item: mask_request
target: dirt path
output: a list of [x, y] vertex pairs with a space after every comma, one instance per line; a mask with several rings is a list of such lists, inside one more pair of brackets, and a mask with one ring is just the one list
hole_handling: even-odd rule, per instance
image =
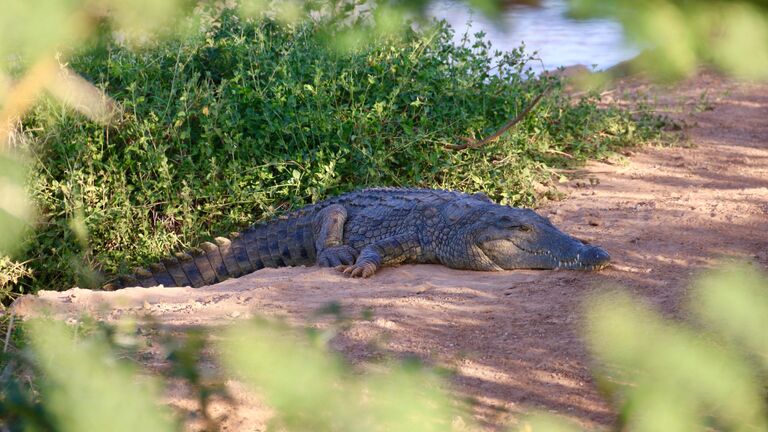
[[[535, 408], [566, 415], [586, 427], [606, 426], [614, 415], [595, 390], [589, 374], [588, 357], [579, 336], [580, 301], [600, 285], [623, 286], [669, 313], [676, 313], [693, 275], [730, 257], [740, 257], [768, 269], [768, 85], [734, 84], [706, 74], [676, 87], [674, 91], [660, 91], [659, 106], [680, 111], [672, 115], [687, 122], [691, 147], [646, 148], [617, 164], [593, 163], [585, 171], [585, 177], [600, 180], [597, 185], [580, 178], [563, 186], [570, 198], [538, 209], [566, 231], [604, 246], [615, 258], [615, 266], [599, 273], [536, 271], [481, 273], [456, 271], [437, 266], [406, 266], [384, 270], [371, 280], [348, 280], [329, 269], [307, 268], [269, 269], [204, 289], [130, 289], [112, 293], [72, 290], [62, 293], [45, 292], [16, 304], [19, 312], [31, 311], [37, 303], [54, 304], [64, 315], [86, 310], [113, 320], [128, 314], [148, 314], [168, 326], [219, 325], [256, 314], [284, 317], [295, 323], [325, 325], [313, 312], [332, 300], [340, 303], [344, 312], [353, 317], [369, 307], [373, 312], [373, 321], [357, 321], [332, 341], [333, 348], [358, 365], [387, 356], [413, 356], [457, 371], [452, 383], [458, 394], [468, 397], [484, 427], [491, 430], [515, 423], [519, 413]], [[260, 430], [264, 420], [263, 407], [235, 383], [229, 383], [241, 405], [224, 421], [230, 430]], [[194, 407], [182, 388], [170, 386], [168, 402], [188, 410]], [[213, 412], [223, 414], [221, 406]]]

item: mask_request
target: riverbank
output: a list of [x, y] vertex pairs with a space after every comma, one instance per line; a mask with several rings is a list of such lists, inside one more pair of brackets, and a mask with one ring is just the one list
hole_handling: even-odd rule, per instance
[[[589, 359], [580, 335], [580, 304], [600, 286], [621, 286], [670, 315], [679, 315], [690, 283], [700, 272], [736, 257], [768, 270], [768, 252], [764, 230], [768, 204], [768, 84], [738, 83], [705, 72], [692, 79], [669, 88], [652, 87], [641, 80], [626, 80], [603, 98], [622, 103], [624, 96], [640, 89], [656, 96], [655, 107], [684, 125], [685, 143], [672, 147], [648, 147], [627, 151], [624, 158], [590, 163], [560, 187], [568, 198], [543, 205], [537, 210], [568, 232], [606, 247], [615, 259], [611, 268], [595, 273], [556, 271], [520, 271], [496, 273], [464, 272], [428, 265], [387, 268], [369, 280], [350, 280], [329, 269], [311, 268], [267, 269], [207, 288], [134, 288], [111, 293], [80, 290], [45, 292], [18, 300], [14, 311], [23, 315], [48, 310], [61, 317], [76, 321], [83, 311], [113, 323], [124, 317], [148, 317], [170, 332], [182, 333], [191, 328], [213, 328], [254, 316], [280, 318], [294, 324], [322, 328], [333, 325], [334, 317], [316, 315], [317, 310], [335, 301], [349, 318], [370, 312], [371, 320], [351, 320], [330, 342], [331, 347], [362, 370], [384, 357], [413, 358], [456, 372], [450, 380], [456, 395], [468, 401], [474, 415], [488, 431], [515, 424], [523, 413], [538, 409], [564, 415], [589, 428], [610, 426], [616, 415], [597, 392], [591, 377]], [[237, 381], [226, 382], [235, 402], [233, 407], [218, 401], [210, 410], [230, 430], [260, 430], [269, 416], [269, 410]], [[195, 430], [200, 424], [193, 395], [180, 381], [169, 380], [165, 402], [187, 413], [188, 429]], [[141, 365], [159, 375], [167, 364], [158, 345], [141, 354]], [[204, 359], [205, 369], [216, 370], [216, 363]]]

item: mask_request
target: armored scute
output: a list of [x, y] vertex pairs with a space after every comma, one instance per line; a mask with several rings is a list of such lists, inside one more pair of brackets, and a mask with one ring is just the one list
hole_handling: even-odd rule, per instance
[[268, 222], [255, 225], [228, 238], [219, 237], [186, 253], [180, 253], [146, 269], [138, 269], [133, 276], [123, 276], [106, 285], [107, 290], [130, 286], [204, 286], [256, 271], [265, 267], [308, 265], [333, 267], [352, 277], [371, 277], [380, 267], [408, 263], [435, 263], [458, 269], [489, 271], [520, 269], [554, 269], [599, 270], [608, 264], [610, 257], [602, 248], [588, 245], [560, 231], [545, 218], [531, 210], [498, 205], [484, 195], [442, 190], [378, 188], [352, 192], [311, 205]]

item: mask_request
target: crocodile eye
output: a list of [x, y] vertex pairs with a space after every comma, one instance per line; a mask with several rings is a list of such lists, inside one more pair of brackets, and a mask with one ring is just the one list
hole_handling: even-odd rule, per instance
[[511, 228], [516, 226], [517, 224], [516, 222], [512, 220], [513, 219], [508, 216], [502, 216], [496, 222], [498, 226], [506, 228]]

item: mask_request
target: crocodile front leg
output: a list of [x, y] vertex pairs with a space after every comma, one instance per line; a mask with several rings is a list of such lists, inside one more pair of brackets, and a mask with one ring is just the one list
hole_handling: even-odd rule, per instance
[[322, 209], [317, 215], [313, 224], [316, 235], [317, 265], [324, 267], [335, 267], [341, 265], [346, 265], [353, 264], [359, 252], [350, 246], [343, 244], [344, 225], [347, 218], [347, 211], [341, 204], [335, 204]]
[[352, 277], [360, 277], [367, 278], [374, 274], [377, 270], [383, 266], [390, 266], [399, 264], [408, 261], [416, 261], [421, 254], [421, 246], [417, 235], [413, 234], [402, 234], [378, 241], [363, 248], [354, 265], [341, 265], [336, 267], [336, 269]]

